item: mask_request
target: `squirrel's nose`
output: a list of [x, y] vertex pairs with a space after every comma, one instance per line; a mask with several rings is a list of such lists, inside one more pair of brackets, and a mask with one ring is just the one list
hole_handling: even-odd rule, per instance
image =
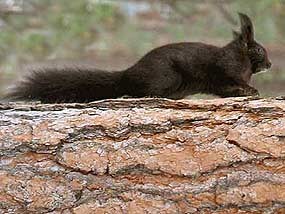
[[267, 63], [267, 67], [270, 68], [272, 64], [269, 60]]

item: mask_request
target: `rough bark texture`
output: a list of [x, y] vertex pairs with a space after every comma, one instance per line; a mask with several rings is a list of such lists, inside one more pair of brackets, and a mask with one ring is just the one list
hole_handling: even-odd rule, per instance
[[85, 104], [66, 104], [44, 105], [36, 103], [26, 104], [22, 103], [0, 104], [0, 213], [113, 213], [271, 213], [285, 213], [285, 102], [284, 98], [274, 99], [235, 98], [235, 99], [194, 100], [173, 101], [162, 99], [133, 99], [109, 100]]

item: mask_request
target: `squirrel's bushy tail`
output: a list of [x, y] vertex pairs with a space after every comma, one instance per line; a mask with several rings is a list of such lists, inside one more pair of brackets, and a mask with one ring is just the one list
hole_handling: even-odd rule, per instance
[[32, 71], [24, 78], [12, 87], [5, 98], [12, 101], [19, 100], [36, 100], [45, 103], [77, 102], [87, 102], [104, 99], [115, 98], [125, 95], [125, 92], [120, 83], [124, 71], [118, 71], [112, 72], [100, 70], [92, 68], [78, 68], [74, 67], [72, 68], [49, 68]]

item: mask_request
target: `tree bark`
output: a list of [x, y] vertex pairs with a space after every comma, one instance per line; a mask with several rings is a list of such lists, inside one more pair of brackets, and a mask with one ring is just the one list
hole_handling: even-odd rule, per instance
[[285, 98], [262, 99], [252, 98], [229, 98], [227, 99], [173, 101], [165, 99], [126, 99], [108, 100], [84, 104], [60, 104], [18, 103], [0, 104], [0, 213], [131, 213], [281, 213], [285, 213]]

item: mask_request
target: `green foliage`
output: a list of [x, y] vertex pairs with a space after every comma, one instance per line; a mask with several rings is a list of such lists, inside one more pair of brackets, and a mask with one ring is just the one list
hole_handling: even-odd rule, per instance
[[26, 33], [20, 38], [19, 39], [17, 42], [19, 42], [18, 46], [22, 45], [24, 51], [30, 51], [37, 55], [44, 53], [46, 50], [46, 39], [44, 35], [37, 33], [29, 33], [31, 34]]
[[6, 19], [8, 25], [0, 33], [0, 47], [2, 55], [1, 60], [5, 62], [5, 56], [12, 52], [20, 58], [24, 55], [31, 55], [37, 58], [43, 58], [49, 55], [60, 47], [67, 49], [79, 48], [92, 42], [95, 38], [95, 26], [100, 25], [104, 26], [112, 24], [114, 25], [116, 21], [114, 16], [115, 12], [114, 6], [110, 4], [99, 4], [91, 3], [87, 0], [74, 1], [66, 0], [62, 0], [54, 1], [52, 5], [48, 0], [39, 1], [35, 0], [29, 1], [37, 9], [31, 14], [26, 15], [10, 16]]

